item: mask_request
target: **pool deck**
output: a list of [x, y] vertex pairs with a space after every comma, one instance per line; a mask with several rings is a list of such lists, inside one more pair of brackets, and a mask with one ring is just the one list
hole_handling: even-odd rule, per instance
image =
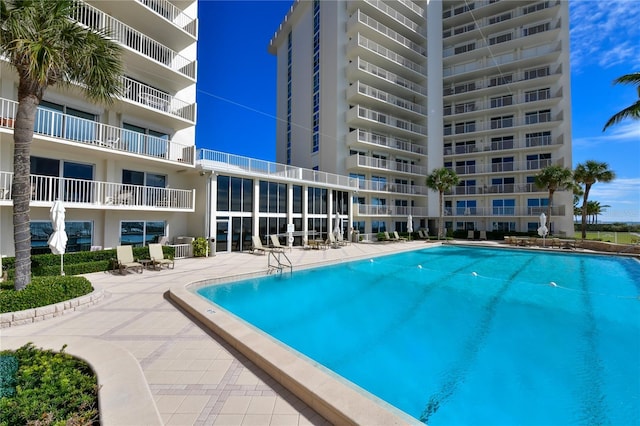
[[[96, 305], [58, 317], [30, 324], [1, 329], [0, 349], [16, 348], [31, 341], [38, 347], [57, 350], [68, 343], [66, 351], [88, 361], [97, 373], [101, 385], [100, 406], [102, 425], [134, 425], [325, 425], [329, 422], [215, 334], [193, 321], [191, 315], [177, 306], [168, 296], [170, 289], [193, 282], [254, 273], [264, 273], [267, 269], [268, 256], [245, 253], [229, 253], [207, 258], [191, 258], [177, 261], [175, 270], [145, 270], [143, 274], [131, 273], [126, 274], [96, 273], [86, 275], [96, 288], [104, 289], [105, 298]], [[420, 240], [379, 244], [350, 244], [339, 249], [313, 250], [295, 249], [285, 252], [294, 265], [294, 269], [413, 250], [432, 245]], [[498, 243], [485, 242], [481, 245], [505, 246]]]

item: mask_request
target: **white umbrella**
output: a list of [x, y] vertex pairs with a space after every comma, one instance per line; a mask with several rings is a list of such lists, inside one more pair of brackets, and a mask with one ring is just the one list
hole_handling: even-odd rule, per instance
[[54, 203], [50, 210], [50, 217], [52, 222], [53, 232], [48, 240], [48, 244], [53, 254], [60, 254], [61, 258], [60, 271], [61, 275], [65, 275], [63, 268], [63, 255], [64, 255], [68, 238], [65, 229], [65, 209], [61, 201], [58, 198]]
[[540, 226], [537, 231], [539, 236], [543, 237], [543, 247], [545, 244], [545, 238], [548, 233], [548, 230], [546, 226], [546, 217], [545, 213], [541, 213], [540, 218]]
[[412, 234], [414, 230], [413, 227], [413, 220], [412, 215], [409, 215], [407, 219], [407, 231], [409, 234], [409, 238], [411, 238], [411, 234]]
[[336, 211], [334, 228], [333, 232], [336, 237], [338, 236], [336, 235], [342, 234], [342, 230], [341, 228], [342, 222], [340, 217], [338, 213]]

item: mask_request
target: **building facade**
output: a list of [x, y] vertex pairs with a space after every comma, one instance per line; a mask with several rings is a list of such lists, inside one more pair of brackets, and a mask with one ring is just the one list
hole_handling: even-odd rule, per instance
[[[75, 18], [83, 25], [96, 29], [106, 29], [122, 47], [125, 71], [123, 79], [124, 94], [108, 107], [89, 102], [77, 88], [63, 90], [56, 87], [48, 88], [37, 113], [31, 152], [31, 237], [33, 254], [48, 253], [47, 240], [52, 231], [49, 210], [56, 199], [62, 200], [66, 209], [67, 251], [89, 250], [92, 246], [111, 247], [121, 244], [144, 244], [157, 241], [164, 235], [201, 234], [201, 225], [190, 220], [198, 206], [193, 176], [197, 174], [195, 160], [197, 1], [136, 0], [127, 2], [107, 1], [78, 1]], [[17, 108], [17, 74], [7, 61], [0, 57], [0, 254], [10, 256], [14, 253], [11, 185], [13, 173], [13, 129]]]
[[[434, 219], [439, 216], [439, 198], [425, 187], [425, 177], [436, 167], [446, 167], [456, 171], [462, 182], [445, 196], [444, 214], [448, 230], [535, 231], [548, 204], [548, 192], [533, 185], [534, 176], [547, 166], [555, 164], [571, 168], [571, 124], [568, 2], [559, 0], [400, 1], [358, 0], [327, 2], [312, 0], [295, 2], [270, 42], [269, 51], [277, 57], [277, 162], [346, 175], [359, 181], [354, 200], [354, 227], [364, 233], [406, 229], [408, 216], [412, 217], [415, 227], [434, 228]], [[555, 194], [550, 227], [553, 233], [573, 235], [572, 192], [566, 190]]]

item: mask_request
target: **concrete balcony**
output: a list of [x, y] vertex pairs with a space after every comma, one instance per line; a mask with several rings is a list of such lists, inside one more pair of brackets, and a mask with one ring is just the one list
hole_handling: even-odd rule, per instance
[[347, 111], [347, 123], [353, 127], [368, 127], [374, 130], [378, 130], [384, 133], [389, 133], [397, 135], [402, 135], [408, 139], [423, 138], [426, 136], [426, 127], [388, 114], [381, 113], [377, 111], [357, 105]]
[[[177, 211], [193, 212], [195, 204], [195, 190], [164, 188], [98, 181], [35, 175], [31, 175], [31, 199], [30, 206], [35, 207], [51, 207], [55, 201], [59, 199], [64, 202], [67, 207], [89, 209], [136, 210], [144, 211], [148, 210]], [[11, 187], [13, 172], [0, 172], [0, 204], [12, 204], [12, 191]]]
[[[151, 38], [130, 26], [114, 18], [108, 14], [86, 3], [79, 1], [76, 9], [74, 18], [81, 24], [98, 31], [106, 31], [115, 40], [119, 42], [125, 47], [125, 51], [133, 52], [150, 60], [145, 68], [150, 73], [160, 74], [157, 76], [167, 81], [177, 80], [173, 83], [178, 84], [179, 77], [183, 77], [182, 83], [178, 85], [177, 89], [193, 83], [196, 78], [196, 61], [185, 57], [174, 51], [165, 45]], [[134, 57], [125, 57], [125, 63], [136, 63]]]
[[426, 88], [414, 82], [378, 66], [374, 65], [358, 56], [351, 62], [347, 68], [347, 76], [350, 81], [354, 81], [359, 80], [378, 88], [400, 96], [415, 98], [418, 100], [422, 100], [426, 99]]
[[403, 184], [391, 183], [368, 180], [358, 180], [358, 190], [361, 192], [369, 192], [378, 193], [383, 192], [393, 194], [395, 194], [423, 196], [428, 194], [429, 190], [426, 186]]
[[474, 174], [472, 175], [484, 174], [507, 173], [540, 170], [551, 165], [555, 165], [564, 166], [564, 160], [538, 159], [540, 160], [535, 160], [489, 164], [474, 164], [456, 165], [448, 168], [453, 170], [459, 175], [463, 175]]
[[412, 143], [409, 141], [389, 135], [374, 133], [360, 129], [352, 130], [347, 137], [347, 142], [350, 147], [356, 147], [361, 146], [371, 149], [373, 144], [376, 147], [382, 147], [405, 154], [417, 154], [421, 156], [421, 158], [425, 158], [426, 154], [426, 149], [424, 146]]
[[357, 154], [347, 157], [346, 162], [346, 166], [347, 170], [352, 170], [360, 168], [383, 170], [392, 173], [399, 173], [412, 175], [427, 176], [427, 168], [413, 164], [410, 164], [393, 160], [375, 158]]
[[501, 116], [499, 120], [490, 118], [491, 121], [478, 124], [474, 121], [464, 122], [459, 122], [449, 127], [445, 127], [443, 135], [447, 138], [454, 135], [464, 135], [490, 133], [498, 135], [501, 129], [508, 129], [509, 132], [523, 127], [532, 132], [542, 130], [547, 130], [560, 124], [562, 121], [559, 115], [553, 116], [545, 113], [529, 117], [514, 117], [510, 115]]
[[399, 216], [405, 218], [410, 215], [414, 217], [414, 218], [427, 216], [427, 208], [423, 207], [400, 206], [382, 205], [378, 205], [356, 204], [354, 210], [355, 215], [360, 217], [381, 216], [386, 217]]
[[347, 49], [348, 55], [352, 57], [360, 56], [369, 61], [376, 63], [385, 64], [384, 66], [393, 72], [408, 78], [419, 78], [424, 79], [426, 71], [423, 66], [375, 42], [359, 34], [347, 43]]
[[195, 123], [196, 104], [187, 102], [176, 98], [165, 92], [159, 90], [127, 77], [124, 77], [122, 83], [124, 88], [123, 99], [127, 100], [159, 112], [179, 118], [190, 124]]
[[[513, 207], [497, 207], [445, 208], [444, 212], [444, 216], [448, 218], [453, 216], [457, 220], [464, 220], [464, 218], [485, 217], [539, 217], [541, 213], [548, 213], [547, 207], [534, 207], [517, 206]], [[551, 213], [552, 216], [565, 216], [565, 206], [552, 206]]]
[[450, 147], [445, 147], [444, 152], [444, 156], [470, 155], [478, 155], [478, 152], [535, 149], [557, 145], [562, 145], [564, 142], [561, 136], [554, 139], [549, 135], [543, 135], [505, 141], [482, 143], [475, 145], [469, 145]]
[[171, 23], [176, 27], [181, 29], [195, 38], [197, 35], [197, 20], [189, 16], [182, 10], [177, 7], [168, 0], [135, 0], [164, 18], [167, 21]]
[[[34, 138], [49, 138], [60, 141], [73, 143], [89, 149], [98, 149], [120, 155], [137, 155], [143, 158], [172, 162], [192, 166], [194, 162], [194, 146], [189, 146], [176, 143], [166, 139], [136, 132], [86, 119], [38, 107], [34, 128]], [[18, 103], [11, 100], [0, 98], [0, 127], [13, 132]]]
[[485, 113], [490, 110], [494, 113], [499, 113], [503, 110], [510, 111], [515, 107], [521, 111], [523, 107], [530, 108], [541, 108], [554, 106], [562, 100], [561, 89], [554, 94], [537, 93], [533, 95], [524, 94], [520, 95], [516, 95], [510, 98], [504, 96], [499, 99], [482, 101], [474, 100], [470, 102], [464, 102], [453, 104], [444, 105], [444, 116], [453, 116], [460, 117], [473, 116]]
[[[409, 18], [404, 14], [390, 6], [386, 3], [380, 0], [364, 0], [364, 3], [376, 14], [375, 18], [380, 22], [389, 27], [393, 28], [398, 27], [398, 30], [409, 34], [414, 33], [423, 34], [424, 32], [422, 27], [415, 21]], [[359, 7], [361, 7], [362, 1], [349, 1], [347, 4], [347, 10], [351, 13]], [[406, 8], [406, 3], [401, 6]], [[415, 12], [410, 13], [415, 16]], [[422, 22], [423, 18], [418, 20]]]
[[359, 9], [350, 17], [347, 26], [349, 36], [355, 36], [360, 33], [369, 38], [382, 41], [386, 39], [386, 44], [393, 47], [401, 54], [406, 56], [415, 61], [424, 61], [426, 58], [426, 49], [421, 45], [402, 35], [365, 14]]
[[522, 184], [511, 184], [491, 185], [475, 186], [477, 185], [469, 186], [457, 186], [450, 190], [445, 192], [445, 195], [486, 195], [505, 194], [528, 193], [538, 192], [547, 193], [546, 190], [537, 188], [533, 183], [524, 183]]
[[426, 108], [419, 104], [410, 101], [406, 99], [357, 81], [348, 88], [347, 93], [347, 99], [353, 103], [365, 103], [375, 101], [380, 108], [388, 110], [398, 115], [404, 116], [408, 119], [414, 119], [418, 120], [423, 119], [426, 114]]

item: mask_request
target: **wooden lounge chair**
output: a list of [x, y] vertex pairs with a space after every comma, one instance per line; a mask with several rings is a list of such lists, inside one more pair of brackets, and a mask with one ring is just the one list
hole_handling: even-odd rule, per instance
[[270, 235], [271, 243], [272, 248], [276, 250], [273, 251], [277, 251], [284, 252], [287, 247], [281, 244], [277, 235]]
[[328, 240], [327, 245], [328, 245], [333, 248], [340, 248], [341, 246], [338, 242], [335, 236], [331, 231], [328, 235]]
[[143, 264], [136, 261], [133, 256], [132, 246], [127, 245], [125, 246], [117, 246], [117, 255], [118, 269], [122, 275], [125, 271], [129, 269], [137, 269], [137, 273], [142, 273], [144, 268]]
[[252, 237], [252, 252], [255, 254], [260, 253], [265, 254], [268, 252], [274, 252], [279, 250], [277, 250], [272, 248], [264, 247], [259, 237], [254, 235]]
[[164, 264], [168, 269], [170, 265], [172, 270], [175, 268], [175, 264], [174, 259], [170, 258], [165, 258], [163, 252], [162, 245], [158, 243], [152, 243], [148, 245], [149, 250], [150, 258], [155, 269], [156, 265], [160, 270]]
[[337, 241], [339, 245], [345, 246], [349, 244], [349, 240], [345, 240], [342, 234], [343, 233], [338, 233], [336, 237]]
[[395, 241], [399, 241], [406, 242], [407, 240], [408, 239], [404, 237], [400, 237], [396, 230], [392, 233], [394, 234], [394, 239]]

